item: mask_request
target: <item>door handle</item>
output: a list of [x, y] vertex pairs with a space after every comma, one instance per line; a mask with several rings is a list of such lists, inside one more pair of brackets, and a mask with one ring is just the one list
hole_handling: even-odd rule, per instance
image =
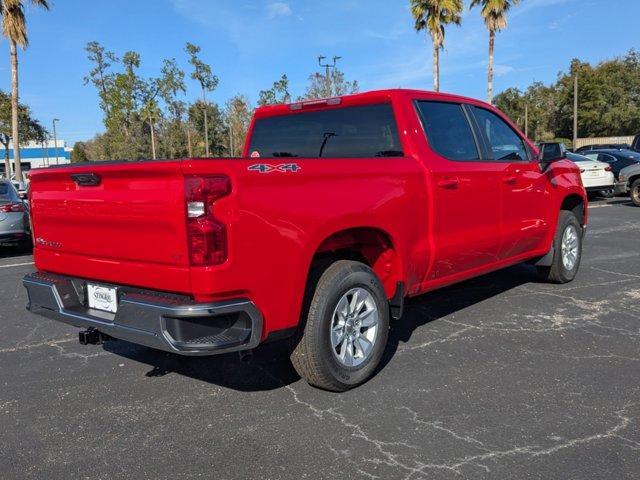
[[513, 175], [512, 175], [504, 178], [504, 183], [511, 184], [515, 184], [517, 181], [517, 176]]
[[459, 184], [459, 180], [456, 176], [451, 178], [446, 178], [437, 182], [437, 185], [442, 188], [451, 189], [457, 188]]

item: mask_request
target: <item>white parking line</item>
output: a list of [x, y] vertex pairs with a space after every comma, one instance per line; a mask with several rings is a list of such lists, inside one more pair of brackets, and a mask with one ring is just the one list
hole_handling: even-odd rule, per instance
[[0, 265], [0, 268], [5, 268], [16, 267], [21, 266], [34, 265], [34, 262], [27, 262], [23, 263], [20, 263], [4, 265]]

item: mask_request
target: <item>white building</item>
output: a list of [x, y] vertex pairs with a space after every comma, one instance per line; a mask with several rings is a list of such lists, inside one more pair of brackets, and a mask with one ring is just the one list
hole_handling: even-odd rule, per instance
[[[41, 143], [31, 142], [20, 147], [22, 171], [27, 171], [31, 169], [40, 168], [58, 164], [65, 164], [70, 162], [72, 148], [66, 146], [66, 141], [58, 139], [56, 143], [52, 140]], [[4, 176], [5, 166], [5, 160], [7, 152], [2, 151], [2, 156], [3, 160], [0, 163], [0, 176]], [[8, 153], [13, 170], [13, 159], [14, 157], [12, 144], [10, 144]]]

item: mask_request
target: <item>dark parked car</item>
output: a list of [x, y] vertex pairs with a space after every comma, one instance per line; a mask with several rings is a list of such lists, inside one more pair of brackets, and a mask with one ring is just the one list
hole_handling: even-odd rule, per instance
[[628, 149], [619, 150], [611, 149], [600, 149], [591, 151], [584, 154], [588, 158], [602, 162], [608, 163], [611, 167], [616, 179], [615, 194], [626, 194], [626, 182], [621, 182], [619, 179], [619, 173], [624, 168], [635, 164], [640, 163], [640, 152], [636, 152]]
[[625, 143], [621, 144], [599, 144], [587, 145], [577, 148], [573, 153], [584, 154], [596, 150], [608, 149], [621, 150], [628, 149], [632, 147], [628, 144]]
[[640, 134], [639, 134], [635, 136], [631, 146], [630, 149], [636, 151], [636, 152], [640, 152]]

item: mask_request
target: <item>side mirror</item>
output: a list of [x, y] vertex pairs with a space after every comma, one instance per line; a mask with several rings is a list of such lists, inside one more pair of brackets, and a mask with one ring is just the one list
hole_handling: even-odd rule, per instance
[[541, 169], [543, 172], [547, 170], [551, 164], [566, 159], [566, 157], [564, 153], [563, 153], [559, 156], [551, 156], [553, 155], [539, 157], [539, 162]]

